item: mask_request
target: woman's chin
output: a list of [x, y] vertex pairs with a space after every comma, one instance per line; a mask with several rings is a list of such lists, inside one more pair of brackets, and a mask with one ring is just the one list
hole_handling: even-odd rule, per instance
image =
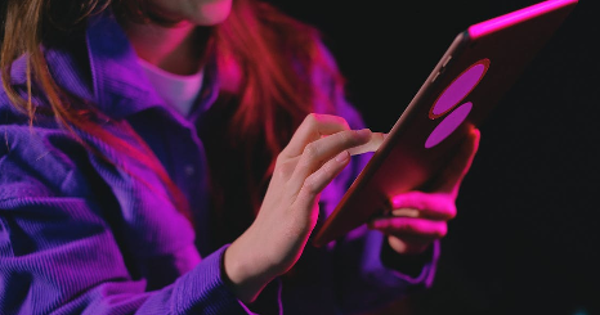
[[226, 20], [230, 13], [231, 9], [232, 1], [230, 0], [218, 0], [210, 2], [206, 1], [200, 1], [203, 3], [198, 5], [196, 11], [193, 15], [188, 17], [188, 20], [194, 24], [206, 26], [215, 25], [219, 24]]

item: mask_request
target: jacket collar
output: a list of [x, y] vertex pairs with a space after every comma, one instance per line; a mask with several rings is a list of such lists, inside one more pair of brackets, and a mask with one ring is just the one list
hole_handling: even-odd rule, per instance
[[160, 106], [163, 102], [151, 85], [137, 61], [137, 56], [124, 32], [114, 16], [108, 10], [96, 16], [92, 17], [89, 21], [86, 33], [86, 39], [92, 80], [94, 99], [99, 109], [111, 117], [119, 119], [155, 106]]
[[[91, 101], [96, 106], [105, 114], [114, 119], [122, 119], [150, 108], [167, 106], [154, 89], [137, 60], [137, 56], [124, 31], [117, 21], [111, 9], [89, 18], [84, 38], [87, 50], [87, 61], [85, 57], [86, 52], [76, 47], [81, 47], [81, 38], [74, 38], [67, 47], [42, 48], [50, 70], [58, 85], [69, 92], [83, 99]], [[202, 89], [196, 107], [190, 118], [195, 119], [210, 107], [216, 99], [220, 87], [216, 62], [214, 56], [204, 68], [205, 75]], [[26, 59], [22, 57], [14, 61], [11, 67], [11, 76], [12, 84], [24, 86], [26, 82]], [[89, 60], [89, 69], [84, 67]]]
[[[124, 31], [110, 10], [106, 11], [90, 19], [86, 34], [86, 38], [93, 84], [94, 98], [101, 110], [113, 118], [120, 119], [152, 107], [166, 106], [149, 81], [143, 69], [138, 63], [137, 56]], [[204, 68], [205, 75], [203, 85], [196, 107], [192, 113], [191, 118], [196, 118], [210, 107], [216, 100], [220, 86], [218, 78], [217, 64], [214, 55]]]

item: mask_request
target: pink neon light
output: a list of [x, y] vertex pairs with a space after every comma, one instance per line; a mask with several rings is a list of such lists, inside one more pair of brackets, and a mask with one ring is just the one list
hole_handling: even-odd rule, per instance
[[468, 28], [469, 35], [473, 38], [477, 38], [499, 29], [513, 25], [523, 20], [546, 13], [555, 9], [579, 2], [576, 0], [548, 0], [498, 17], [473, 25]]
[[437, 145], [445, 139], [456, 130], [467, 117], [472, 109], [473, 105], [470, 101], [467, 103], [463, 104], [450, 113], [447, 117], [443, 119], [440, 123], [432, 132], [429, 136], [425, 143], [425, 148], [429, 149]]
[[479, 83], [485, 75], [490, 65], [490, 60], [486, 58], [478, 61], [472, 65], [455, 78], [445, 89], [434, 103], [430, 110], [429, 115], [430, 119], [435, 119], [442, 116], [451, 110], [461, 102]]

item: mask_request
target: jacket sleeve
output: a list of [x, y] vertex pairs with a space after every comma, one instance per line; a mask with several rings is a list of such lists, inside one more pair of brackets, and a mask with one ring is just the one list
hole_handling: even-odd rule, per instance
[[[331, 243], [330, 250], [333, 250], [336, 293], [339, 299], [340, 308], [348, 312], [358, 312], [371, 309], [403, 297], [412, 292], [425, 289], [431, 285], [433, 280], [440, 250], [439, 242], [435, 242], [431, 249], [416, 259], [406, 258], [386, 250], [385, 236], [381, 232], [369, 230], [364, 225], [347, 234], [343, 239]], [[325, 91], [329, 101], [333, 105], [334, 113], [345, 118], [352, 129], [359, 129], [367, 127], [359, 112], [346, 100], [344, 88], [342, 84], [333, 79], [331, 71], [337, 71], [337, 66], [330, 52], [323, 46], [323, 54], [326, 66], [320, 71], [316, 71], [312, 74], [317, 87]], [[371, 158], [372, 152], [353, 157], [350, 164], [322, 194], [321, 205], [321, 213], [325, 218], [332, 213], [346, 191]], [[394, 255], [399, 256], [386, 260], [392, 262], [384, 265], [382, 255]], [[326, 113], [328, 105], [322, 105], [317, 99], [317, 108]]]
[[[91, 190], [85, 188], [88, 183], [78, 174], [78, 168], [69, 157], [77, 152], [74, 147], [65, 145], [66, 137], [47, 137], [44, 129], [9, 124], [0, 120], [0, 257], [0, 314], [248, 314], [245, 308], [228, 289], [222, 277], [222, 259], [225, 247], [202, 259], [188, 272], [179, 277], [175, 282], [159, 290], [147, 291], [146, 281], [142, 278], [133, 276], [111, 226], [99, 206], [99, 198]], [[69, 150], [59, 150], [53, 145], [58, 143]], [[194, 248], [188, 254], [198, 255]]]

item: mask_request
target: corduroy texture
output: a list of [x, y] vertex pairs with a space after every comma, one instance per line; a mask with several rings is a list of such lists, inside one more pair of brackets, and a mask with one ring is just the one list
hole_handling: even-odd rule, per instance
[[[108, 12], [90, 21], [85, 38], [73, 38], [72, 47], [45, 50], [50, 70], [59, 85], [72, 94], [97, 105], [99, 110], [115, 120], [103, 126], [123, 140], [136, 145], [128, 130], [132, 128], [143, 138], [188, 199], [192, 210], [195, 229], [168, 199], [165, 187], [155, 174], [134, 158], [125, 156], [97, 139], [84, 134], [80, 136], [115, 164], [108, 163], [78, 143], [69, 132], [59, 127], [52, 118], [39, 116], [31, 129], [26, 115], [15, 110], [9, 103], [6, 95], [0, 91], [0, 314], [230, 314], [276, 310], [290, 314], [331, 314], [368, 309], [402, 296], [411, 289], [423, 288], [430, 284], [438, 257], [438, 245], [422, 268], [422, 274], [414, 279], [383, 266], [379, 258], [382, 241], [381, 233], [357, 230], [347, 239], [320, 249], [308, 247], [294, 270], [309, 276], [278, 279], [253, 305], [243, 306], [229, 291], [222, 278], [221, 259], [227, 244], [214, 243], [210, 236], [206, 157], [198, 130], [203, 120], [224, 118], [211, 116], [206, 112], [217, 97], [219, 86], [215, 64], [207, 65], [205, 84], [194, 113], [187, 121], [172, 111], [156, 94], [136, 61], [137, 57], [120, 27]], [[350, 166], [321, 194], [321, 220], [329, 214], [368, 159], [368, 155], [354, 158]], [[356, 111], [345, 101], [342, 91], [332, 89], [327, 77], [316, 75], [315, 81], [334, 101], [339, 115], [345, 117], [353, 128], [362, 128], [364, 124]], [[24, 86], [23, 59], [18, 59], [12, 69], [13, 85]], [[44, 95], [35, 94], [34, 101], [44, 107]], [[317, 101], [315, 111], [321, 108]]]

